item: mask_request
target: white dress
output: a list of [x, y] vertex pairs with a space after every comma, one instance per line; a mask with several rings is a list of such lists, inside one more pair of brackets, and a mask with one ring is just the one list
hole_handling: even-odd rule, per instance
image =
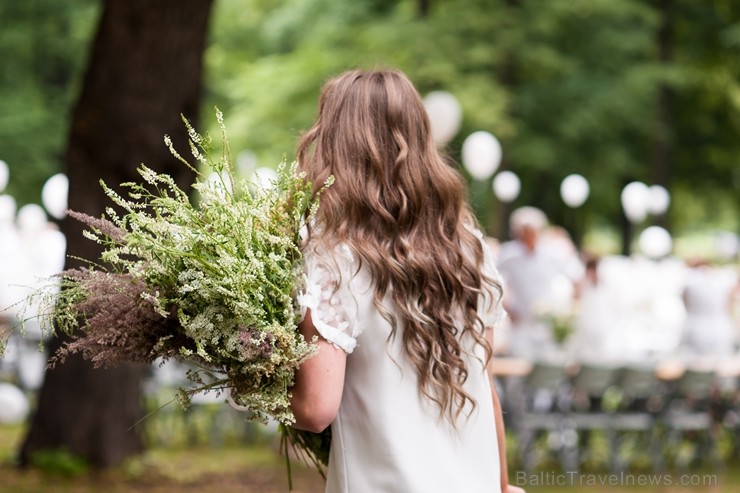
[[[306, 288], [297, 298], [303, 310], [310, 308], [313, 322], [321, 335], [348, 353], [343, 394], [337, 417], [331, 427], [332, 441], [326, 487], [326, 493], [488, 493], [500, 491], [499, 457], [490, 382], [482, 362], [472, 356], [467, 358], [469, 373], [464, 389], [478, 402], [474, 410], [466, 409], [468, 417], [461, 417], [455, 429], [450, 422], [439, 418], [438, 407], [428, 399], [420, 396], [415, 372], [403, 353], [400, 334], [389, 341], [391, 327], [374, 305], [371, 279], [365, 267], [357, 271], [357, 263], [348, 247], [340, 246], [332, 254], [309, 252], [305, 256]], [[494, 304], [481, 300], [480, 313], [487, 326], [493, 326], [502, 316], [499, 299]], [[485, 272], [498, 280], [498, 275], [488, 247], [484, 245], [486, 256]], [[394, 311], [387, 297], [383, 303], [385, 310]], [[481, 360], [483, 351], [476, 350]]]
[[732, 318], [730, 302], [733, 291], [737, 283], [737, 275], [734, 269], [705, 267], [692, 269], [688, 277], [684, 292], [684, 299], [686, 310], [683, 345], [686, 357], [699, 356], [707, 356], [719, 358], [732, 356], [736, 353], [738, 340], [736, 327]]

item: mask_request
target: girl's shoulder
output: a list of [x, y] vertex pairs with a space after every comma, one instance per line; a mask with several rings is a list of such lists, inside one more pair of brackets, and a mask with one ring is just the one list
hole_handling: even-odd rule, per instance
[[479, 227], [468, 223], [464, 223], [464, 227], [477, 238], [480, 243], [483, 253], [483, 268], [493, 270], [497, 275], [498, 273], [496, 267], [497, 253], [494, 249], [492, 243], [498, 244], [497, 240], [491, 237], [486, 236]]
[[326, 244], [326, 242], [314, 241], [305, 246], [302, 252], [306, 264], [320, 265], [331, 270], [335, 270], [339, 272], [343, 272], [356, 266], [356, 257], [350, 246], [345, 243]]

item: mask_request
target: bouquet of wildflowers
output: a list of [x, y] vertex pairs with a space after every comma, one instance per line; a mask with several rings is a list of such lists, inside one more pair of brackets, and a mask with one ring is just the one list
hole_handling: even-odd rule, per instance
[[319, 203], [311, 194], [312, 186], [296, 168], [296, 163], [279, 165], [276, 180], [268, 187], [237, 180], [233, 172], [222, 114], [216, 111], [223, 139], [223, 153], [214, 160], [211, 137], [198, 134], [185, 119], [192, 155], [201, 167], [209, 167], [215, 172], [207, 177], [175, 150], [168, 136], [164, 139], [174, 156], [196, 172], [197, 206], [171, 177], [142, 166], [138, 170], [143, 182], [121, 184], [128, 192], [125, 198], [103, 183], [103, 190], [118, 208], [108, 207], [102, 219], [70, 211], [70, 215], [88, 225], [85, 236], [103, 246], [102, 263], [60, 273], [61, 288], [41, 317], [47, 330], [59, 330], [74, 337], [53, 359], [57, 360], [78, 352], [98, 365], [176, 359], [187, 362], [191, 369], [187, 375], [193, 386], [178, 390], [177, 401], [186, 406], [194, 394], [210, 390], [224, 393], [233, 404], [249, 413], [248, 418], [263, 422], [271, 418], [281, 422], [283, 432], [301, 447], [311, 446], [304, 436], [287, 426], [295, 420], [289, 407], [289, 391], [297, 367], [316, 350], [299, 332], [295, 295], [302, 277], [300, 227], [313, 216]]

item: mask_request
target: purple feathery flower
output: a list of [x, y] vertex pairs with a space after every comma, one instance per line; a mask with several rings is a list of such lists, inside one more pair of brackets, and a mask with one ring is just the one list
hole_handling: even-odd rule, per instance
[[259, 330], [255, 328], [249, 327], [250, 328], [240, 329], [239, 336], [239, 340], [242, 345], [242, 354], [246, 360], [261, 359], [266, 359], [270, 357], [274, 349], [275, 336], [271, 333]]
[[72, 341], [67, 343], [51, 360], [51, 365], [64, 360], [69, 354], [80, 353], [97, 366], [109, 366], [124, 362], [152, 363], [158, 356], [173, 357], [177, 355], [180, 347], [192, 347], [192, 342], [183, 334], [175, 314], [165, 317], [156, 311], [151, 300], [141, 295], [150, 290], [144, 282], [128, 274], [112, 273], [83, 268], [67, 270], [61, 274], [79, 284], [87, 295], [75, 302], [74, 308], [84, 322]]
[[68, 210], [67, 215], [94, 229], [99, 230], [104, 235], [117, 242], [121, 240], [126, 235], [127, 231], [119, 227], [109, 220], [102, 218], [97, 218], [84, 213]]

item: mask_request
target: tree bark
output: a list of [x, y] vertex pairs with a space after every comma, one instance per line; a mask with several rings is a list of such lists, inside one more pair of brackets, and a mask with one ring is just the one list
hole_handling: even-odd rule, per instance
[[[99, 185], [101, 179], [114, 188], [122, 182], [140, 180], [135, 170], [141, 162], [156, 170], [170, 174], [184, 189], [193, 179], [192, 172], [171, 157], [162, 137], [168, 133], [178, 147], [185, 145], [187, 136], [179, 114], [184, 115], [193, 122], [197, 120], [201, 91], [202, 59], [212, 0], [106, 0], [99, 23], [81, 93], [73, 113], [64, 161], [70, 184], [69, 208], [98, 217], [110, 203]], [[76, 356], [48, 371], [39, 395], [37, 408], [20, 451], [21, 465], [31, 464], [36, 451], [62, 450], [84, 459], [95, 468], [119, 465], [123, 460], [142, 451], [144, 442], [134, 424], [142, 415], [140, 386], [145, 367], [126, 365], [108, 369], [94, 369], [90, 363]], [[68, 239], [68, 268], [82, 264], [75, 257], [97, 260], [101, 252], [98, 245], [82, 237], [82, 224], [66, 219], [61, 226]], [[54, 338], [48, 346], [53, 352], [64, 343], [64, 338]]]

